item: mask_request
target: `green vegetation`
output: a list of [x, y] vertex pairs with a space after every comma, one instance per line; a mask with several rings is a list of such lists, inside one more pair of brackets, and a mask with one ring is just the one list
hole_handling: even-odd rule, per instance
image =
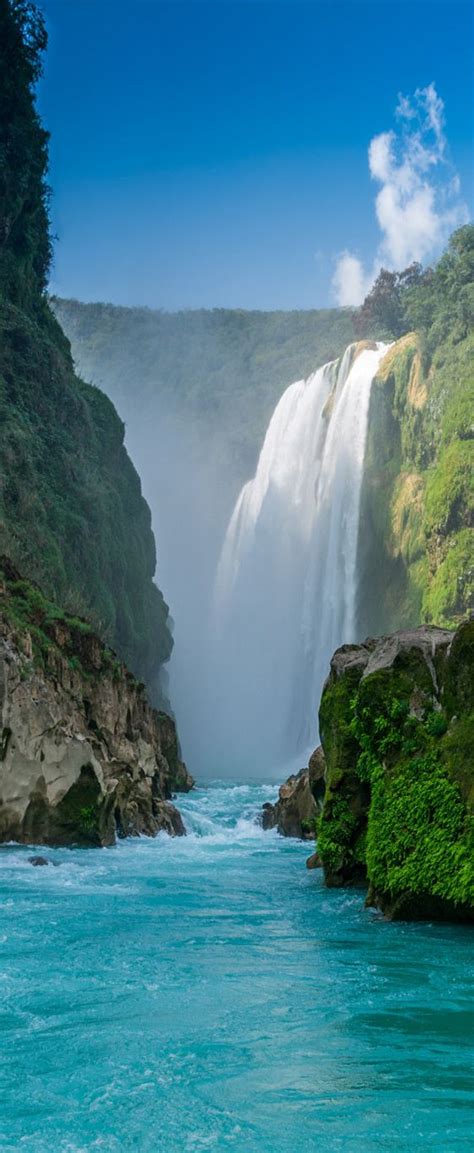
[[423, 349], [427, 363], [440, 345], [448, 338], [457, 343], [465, 338], [472, 329], [474, 317], [474, 225], [469, 224], [453, 232], [447, 249], [435, 266], [424, 269], [416, 262], [401, 272], [382, 270], [361, 307], [354, 316], [354, 326], [359, 337], [364, 337], [393, 340], [414, 329], [423, 335]]
[[361, 519], [359, 633], [382, 632], [426, 621], [456, 625], [473, 603], [474, 546], [471, 541], [473, 495], [472, 464], [474, 393], [472, 310], [474, 298], [474, 226], [467, 226], [454, 233], [447, 251], [433, 270], [413, 266], [400, 273], [382, 272], [363, 306], [357, 313], [346, 311], [266, 313], [223, 310], [168, 313], [56, 300], [53, 306], [72, 343], [74, 355], [84, 375], [102, 385], [132, 422], [138, 396], [141, 409], [154, 420], [171, 411], [186, 428], [192, 427], [225, 488], [232, 476], [229, 508], [240, 484], [252, 474], [272, 410], [290, 380], [308, 375], [316, 366], [339, 354], [355, 335], [398, 340], [383, 363], [372, 392]]
[[355, 331], [360, 338], [367, 337], [373, 339], [390, 340], [397, 339], [411, 327], [407, 315], [407, 302], [410, 290], [419, 286], [425, 275], [420, 264], [414, 263], [400, 273], [382, 269], [362, 306], [357, 312], [354, 318]]
[[145, 411], [176, 413], [186, 426], [192, 425], [228, 471], [234, 472], [240, 484], [252, 474], [271, 415], [282, 393], [293, 380], [305, 378], [319, 366], [341, 354], [354, 337], [351, 310], [269, 312], [217, 309], [169, 313], [141, 308], [122, 308], [107, 304], [83, 304], [76, 301], [55, 299], [52, 303], [57, 317], [71, 342], [74, 358], [83, 377], [103, 387], [125, 417], [138, 402]]
[[0, 0], [0, 296], [28, 312], [41, 312], [43, 308], [43, 294], [47, 283], [51, 254], [48, 213], [49, 190], [46, 183], [48, 160], [48, 136], [39, 119], [34, 102], [34, 87], [41, 73], [41, 59], [47, 40], [43, 17], [35, 5], [24, 0]]
[[[369, 882], [369, 902], [378, 903], [393, 916], [468, 916], [474, 907], [474, 855], [473, 822], [474, 782], [472, 756], [474, 736], [474, 621], [460, 626], [449, 649], [446, 644], [435, 652], [433, 669], [416, 643], [401, 650], [392, 662], [363, 675], [359, 665], [357, 690], [353, 691], [355, 674], [349, 669], [324, 690], [320, 719], [324, 746], [328, 760], [327, 791], [317, 846], [330, 884], [354, 883], [365, 875]], [[341, 715], [342, 687], [347, 700]]]
[[20, 0], [0, 0], [0, 547], [26, 576], [39, 582], [46, 595], [71, 613], [89, 617], [94, 626], [158, 695], [159, 668], [170, 655], [172, 641], [168, 625], [168, 609], [153, 582], [156, 561], [149, 509], [142, 498], [140, 482], [124, 448], [124, 428], [109, 400], [98, 390], [75, 377], [68, 343], [44, 297], [51, 252], [48, 226], [47, 139], [35, 109], [34, 88], [41, 70], [41, 57], [46, 41], [43, 20], [34, 5]]
[[0, 557], [0, 613], [17, 634], [21, 646], [28, 635], [31, 640], [31, 655], [33, 664], [42, 668], [47, 668], [55, 652], [60, 652], [67, 659], [70, 670], [79, 672], [83, 679], [104, 674], [116, 680], [126, 676], [131, 683], [138, 684], [110, 648], [106, 647], [95, 634], [89, 621], [69, 614], [47, 598], [36, 584], [20, 578], [8, 557]]
[[[466, 226], [453, 235], [448, 249], [437, 265], [404, 292], [405, 322], [418, 328], [397, 341], [383, 362], [372, 391], [362, 511], [364, 534], [360, 547], [364, 600], [359, 604], [361, 630], [385, 631], [425, 621], [450, 626], [456, 625], [474, 605], [474, 547], [473, 524], [474, 496], [474, 329], [474, 226]], [[377, 620], [368, 621], [367, 589], [379, 607]]]
[[325, 866], [327, 877], [333, 884], [356, 883], [365, 879], [364, 839], [366, 830], [369, 795], [368, 789], [361, 783], [362, 778], [357, 766], [360, 750], [352, 723], [352, 703], [361, 675], [361, 667], [356, 662], [353, 667], [347, 669], [344, 676], [331, 678], [326, 686], [321, 700], [319, 724], [326, 762], [326, 789], [323, 812], [318, 828], [318, 852]]

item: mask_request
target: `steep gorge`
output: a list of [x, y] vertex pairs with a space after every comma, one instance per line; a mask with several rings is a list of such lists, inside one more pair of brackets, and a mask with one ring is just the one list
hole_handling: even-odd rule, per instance
[[155, 713], [146, 700], [144, 681], [154, 703], [167, 704], [162, 669], [173, 648], [167, 606], [154, 581], [156, 558], [150, 511], [143, 498], [140, 481], [124, 447], [124, 427], [108, 397], [75, 376], [68, 342], [49, 307], [46, 292], [51, 256], [47, 188], [48, 138], [36, 111], [35, 94], [46, 37], [43, 18], [34, 5], [18, 5], [0, 0], [0, 548], [2, 554], [0, 633], [2, 736], [0, 755], [0, 838], [63, 844], [108, 844], [119, 834], [183, 830], [181, 818], [169, 801], [172, 788], [188, 788], [191, 782], [181, 762], [174, 722], [165, 712]]
[[47, 173], [49, 140], [35, 108], [35, 93], [46, 37], [43, 19], [34, 6], [23, 8], [0, 0], [0, 364], [0, 550], [10, 556], [23, 575], [39, 582], [45, 593], [73, 613], [89, 614], [96, 628], [148, 685], [156, 700], [160, 699], [160, 672], [172, 649], [167, 606], [153, 581], [156, 559], [150, 512], [142, 496], [139, 478], [124, 448], [124, 426], [106, 395], [75, 376], [69, 345], [49, 307], [46, 294], [52, 248], [49, 234]]

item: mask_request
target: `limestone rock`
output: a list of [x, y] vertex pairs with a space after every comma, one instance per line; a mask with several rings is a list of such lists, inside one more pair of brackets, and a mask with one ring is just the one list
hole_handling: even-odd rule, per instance
[[323, 750], [319, 747], [311, 756], [308, 767], [289, 777], [280, 787], [278, 801], [273, 805], [267, 803], [263, 806], [262, 825], [265, 830], [276, 827], [281, 835], [303, 839], [314, 839], [316, 819], [320, 811], [324, 789], [324, 780], [325, 764]]
[[188, 790], [194, 783], [180, 759], [174, 720], [150, 707], [142, 686], [85, 625], [65, 619], [41, 621], [40, 653], [34, 624], [30, 630], [18, 623], [29, 586], [9, 575], [0, 589], [3, 610], [0, 616], [0, 705], [2, 713], [0, 752], [0, 840], [37, 844], [100, 846], [112, 844], [117, 836], [154, 835], [161, 830], [177, 836], [186, 832], [180, 815], [169, 799], [175, 790]]

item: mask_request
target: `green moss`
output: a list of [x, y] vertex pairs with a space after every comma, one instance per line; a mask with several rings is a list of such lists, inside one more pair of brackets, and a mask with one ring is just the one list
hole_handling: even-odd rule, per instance
[[106, 801], [101, 793], [100, 786], [92, 765], [86, 763], [82, 768], [79, 776], [51, 815], [50, 843], [67, 844], [74, 843], [85, 846], [107, 844], [110, 819]]
[[449, 656], [442, 674], [442, 680], [443, 690], [442, 694], [443, 704], [449, 717], [467, 715], [474, 713], [474, 617], [460, 625], [455, 634], [449, 650]]
[[427, 621], [450, 627], [456, 624], [474, 604], [474, 535], [472, 529], [463, 529], [453, 537], [443, 551], [443, 556], [425, 590], [422, 605], [423, 618]]
[[460, 905], [474, 902], [474, 869], [472, 853], [472, 830], [459, 785], [450, 778], [442, 747], [436, 748], [433, 741], [421, 757], [403, 754], [397, 759], [396, 772], [388, 773], [381, 762], [373, 769], [371, 781], [371, 798], [367, 837], [367, 869], [371, 884], [377, 892], [393, 901], [402, 895], [419, 896], [429, 894]]
[[451, 779], [456, 781], [467, 804], [474, 808], [474, 785], [473, 762], [474, 736], [474, 714], [472, 713], [468, 716], [453, 719], [443, 741], [442, 748], [443, 762]]
[[373, 899], [396, 915], [466, 915], [474, 905], [474, 855], [473, 832], [474, 774], [474, 620], [459, 627], [450, 645], [436, 655], [436, 677], [419, 647], [402, 648], [391, 664], [363, 677], [355, 688], [344, 690], [345, 673], [325, 689], [323, 698], [326, 727], [321, 738], [325, 747], [326, 734], [330, 733], [330, 756], [327, 792], [319, 827], [318, 848], [329, 885], [347, 883], [365, 867]]
[[373, 626], [380, 632], [415, 625], [424, 620], [442, 624], [457, 624], [474, 605], [473, 578], [474, 536], [473, 532], [474, 450], [472, 415], [474, 408], [474, 334], [472, 309], [474, 298], [474, 229], [472, 225], [456, 231], [438, 265], [406, 290], [404, 297], [407, 321], [418, 330], [399, 339], [383, 360], [372, 389], [362, 504], [361, 523], [368, 527], [360, 542], [361, 598], [359, 613], [361, 635], [369, 626], [366, 603], [379, 605]]
[[90, 835], [96, 831], [98, 822], [97, 817], [97, 811], [96, 806], [92, 805], [83, 806], [78, 809], [78, 828], [81, 833], [85, 835]]
[[[80, 672], [82, 678], [87, 680], [92, 675], [81, 656], [81, 642], [88, 637], [93, 637], [90, 623], [77, 617], [71, 617], [46, 597], [37, 586], [28, 581], [17, 579], [9, 559], [0, 557], [0, 611], [13, 629], [18, 631], [20, 638], [26, 633], [31, 637], [34, 664], [46, 667], [51, 651], [57, 649], [65, 656], [71, 670]], [[117, 669], [123, 675], [123, 667], [114, 654], [97, 640], [100, 652], [100, 669], [94, 669], [95, 676], [102, 672], [115, 674]], [[29, 665], [28, 661], [24, 666], [25, 676]], [[60, 638], [56, 637], [58, 625], [60, 630]]]
[[356, 859], [352, 843], [357, 825], [357, 818], [351, 810], [349, 802], [344, 796], [334, 796], [330, 791], [325, 798], [325, 818], [319, 823], [317, 845], [319, 854], [328, 874], [347, 873]]
[[[395, 345], [382, 365], [372, 390], [364, 482], [362, 496], [361, 523], [367, 528], [358, 545], [361, 595], [358, 611], [361, 634], [370, 627], [382, 632], [415, 625], [423, 621], [444, 625], [456, 625], [474, 605], [473, 575], [474, 535], [472, 528], [474, 499], [474, 442], [472, 438], [472, 413], [474, 409], [474, 336], [469, 332], [456, 341], [452, 332], [432, 337], [430, 356], [415, 361], [413, 337], [405, 337]], [[373, 623], [369, 620], [367, 601], [372, 617], [374, 600], [377, 606]], [[423, 350], [424, 336], [417, 338]]]
[[472, 444], [468, 441], [454, 440], [448, 446], [442, 448], [437, 458], [436, 467], [428, 474], [425, 499], [425, 526], [428, 536], [434, 533], [446, 535], [461, 528], [470, 521], [474, 512], [474, 478]]
[[317, 840], [318, 852], [325, 867], [327, 882], [333, 884], [361, 880], [366, 872], [362, 847], [366, 824], [369, 795], [364, 789], [358, 769], [358, 761], [361, 750], [354, 728], [352, 707], [358, 688], [362, 670], [360, 665], [356, 664], [341, 677], [334, 677], [326, 687], [322, 698], [319, 716], [321, 739], [325, 751], [326, 765], [326, 789], [322, 814], [318, 823]]
[[337, 784], [340, 777], [357, 759], [358, 749], [351, 722], [351, 701], [357, 689], [362, 671], [360, 667], [356, 666], [339, 679], [335, 679], [327, 686], [322, 698], [319, 715], [319, 726], [322, 742], [324, 746], [328, 775], [333, 787]]

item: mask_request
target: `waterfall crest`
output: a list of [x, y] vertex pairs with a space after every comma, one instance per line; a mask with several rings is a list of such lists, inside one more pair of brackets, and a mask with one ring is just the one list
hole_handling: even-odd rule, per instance
[[284, 393], [271, 418], [254, 477], [241, 491], [227, 530], [217, 573], [212, 640], [213, 713], [217, 720], [217, 752], [237, 769], [269, 771], [302, 756], [317, 738], [317, 708], [331, 653], [339, 644], [356, 640], [357, 551], [360, 503], [371, 383], [388, 346], [381, 343], [367, 347], [351, 344], [341, 359], [325, 365], [304, 381], [295, 382]]

